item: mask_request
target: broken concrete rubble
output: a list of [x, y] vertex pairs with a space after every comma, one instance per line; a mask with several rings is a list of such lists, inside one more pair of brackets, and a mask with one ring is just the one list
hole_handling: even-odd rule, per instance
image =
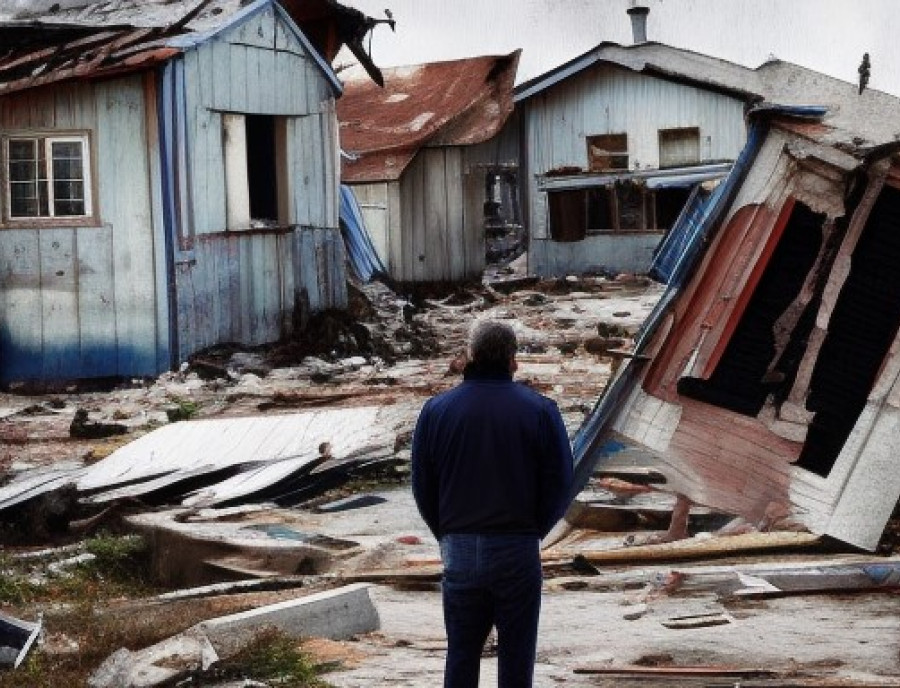
[[367, 585], [355, 584], [236, 614], [208, 620], [160, 643], [138, 651], [120, 649], [108, 658], [92, 675], [87, 684], [92, 688], [150, 688], [154, 686], [170, 685], [176, 680], [203, 673], [220, 660], [232, 656], [264, 629], [273, 629], [291, 638], [321, 637], [340, 640], [377, 630], [379, 626], [378, 614], [370, 598]]
[[[698, 560], [679, 559], [679, 547], [623, 547], [625, 539], [661, 531], [674, 498], [645, 488], [666, 486], [658, 463], [641, 463], [628, 448], [601, 464], [578, 502], [590, 512], [583, 522], [571, 513], [575, 526], [603, 526], [604, 533], [570, 531], [561, 548], [546, 552], [545, 572], [549, 580], [538, 668], [539, 682], [587, 688], [599, 679], [574, 674], [574, 667], [597, 662], [610, 666], [639, 663], [652, 655], [669, 655], [669, 665], [713, 666], [752, 656], [780, 671], [796, 671], [798, 665], [810, 665], [819, 679], [864, 677], [871, 684], [900, 670], [888, 640], [898, 633], [895, 595], [865, 591], [854, 592], [853, 599], [819, 593], [813, 602], [802, 591], [747, 600], [729, 593], [743, 587], [737, 573], [703, 574], [713, 555], [720, 566], [739, 565], [745, 583], [764, 567], [803, 558], [810, 563], [840, 563], [816, 546], [747, 551], [747, 540], [740, 539], [712, 554], [721, 538], [706, 534], [680, 547], [699, 547]], [[241, 580], [247, 587], [212, 588], [201, 594], [239, 596], [259, 586], [329, 586], [338, 581], [378, 581], [371, 593], [382, 620], [381, 630], [352, 642], [354, 659], [327, 677], [334, 686], [390, 685], [414, 687], [439, 684], [444, 647], [437, 584], [440, 578], [437, 546], [418, 519], [402, 474], [391, 469], [379, 473], [397, 480], [316, 494], [290, 508], [277, 508], [265, 494], [258, 505], [237, 497], [233, 506], [153, 508], [128, 501], [124, 524], [150, 534], [159, 578], [171, 586]], [[424, 306], [412, 315], [413, 322], [445, 333], [444, 346], [426, 358], [390, 363], [367, 356], [368, 365], [354, 366], [347, 356], [297, 360], [249, 383], [199, 377], [189, 368], [140, 386], [66, 400], [64, 409], [4, 419], [26, 429], [16, 459], [39, 466], [51, 446], [57, 455], [78, 457], [105, 445], [70, 440], [55, 446], [46, 439], [64, 435], [75, 407], [89, 408], [92, 416], [112, 421], [117, 410], [132, 429], [155, 417], [176, 398], [198, 404], [195, 419], [249, 418], [289, 411], [350, 411], [391, 407], [385, 426], [392, 428], [386, 454], [408, 461], [407, 441], [419, 407], [426, 397], [458, 380], [449, 363], [460, 353], [472, 314]], [[583, 342], [598, 335], [599, 322], [636, 329], [662, 290], [657, 286], [633, 291], [606, 280], [595, 285], [583, 281], [576, 285], [533, 284], [528, 288], [545, 296], [528, 305], [514, 293], [478, 307], [512, 322], [523, 344], [519, 377], [558, 400], [570, 431], [579, 428], [616, 364], [608, 354], [586, 352]], [[200, 472], [175, 491], [147, 490], [161, 504], [178, 504], [224, 476]], [[661, 622], [679, 617], [728, 612], [732, 622], [709, 628], [667, 629]], [[715, 532], [731, 517], [712, 508], [692, 506], [690, 532]], [[576, 576], [575, 558], [609, 548], [620, 561], [592, 558], [582, 575]], [[655, 582], [673, 570], [688, 573], [678, 590], [666, 592]], [[649, 590], [643, 613], [630, 622], [622, 618], [637, 611], [643, 591]], [[485, 680], [496, 679], [495, 659], [485, 661]], [[816, 607], [816, 629], [804, 620], [812, 604]], [[646, 551], [661, 553], [636, 566], [636, 558]], [[623, 587], [600, 586], [620, 575]], [[839, 656], [844, 666], [821, 664]], [[323, 456], [316, 441], [314, 462]], [[397, 309], [393, 317], [409, 326]], [[556, 588], [556, 579], [572, 587]], [[824, 580], [806, 572], [812, 582]]]

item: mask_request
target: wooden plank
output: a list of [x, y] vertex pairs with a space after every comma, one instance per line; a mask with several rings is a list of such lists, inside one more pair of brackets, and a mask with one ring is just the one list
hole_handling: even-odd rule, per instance
[[451, 263], [451, 255], [448, 216], [446, 157], [445, 149], [432, 149], [426, 148], [421, 151], [423, 166], [423, 241], [422, 252], [425, 258], [423, 269], [424, 273], [423, 278], [432, 281], [452, 279], [454, 267]]
[[[592, 564], [602, 564], [628, 562], [661, 561], [670, 561], [719, 557], [757, 552], [767, 552], [808, 549], [818, 546], [821, 542], [821, 537], [808, 533], [780, 532], [752, 533], [703, 539], [694, 538], [667, 543], [639, 545], [606, 550], [593, 550], [579, 548], [579, 554]], [[547, 559], [552, 558], [555, 552], [561, 546], [557, 545], [545, 552]]]
[[[156, 373], [167, 370], [172, 366], [170, 338], [170, 301], [168, 287], [169, 275], [163, 204], [163, 186], [161, 166], [161, 143], [159, 139], [160, 125], [156, 104], [158, 98], [157, 75], [147, 72], [143, 78], [144, 94], [145, 102], [154, 105], [146, 108], [145, 132], [147, 139], [148, 161], [148, 170], [153, 248], [153, 263], [156, 293], [158, 294], [156, 314], [156, 329], [157, 333], [156, 350]], [[112, 306], [112, 282], [110, 278], [108, 290], [109, 296], [104, 302]], [[111, 237], [108, 241], [108, 258], [110, 271], [112, 266]]]
[[590, 664], [575, 666], [573, 671], [577, 674], [608, 675], [636, 676], [673, 677], [691, 678], [696, 677], [711, 677], [734, 678], [750, 677], [779, 676], [782, 672], [756, 667], [740, 668], [732, 667], [672, 665], [661, 666]]

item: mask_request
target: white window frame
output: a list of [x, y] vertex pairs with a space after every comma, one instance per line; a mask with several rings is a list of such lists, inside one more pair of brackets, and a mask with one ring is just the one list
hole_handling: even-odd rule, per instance
[[[38, 223], [81, 222], [94, 217], [92, 163], [90, 137], [88, 133], [69, 133], [61, 134], [37, 131], [14, 134], [6, 134], [3, 138], [3, 177], [4, 219], [6, 223]], [[10, 165], [10, 143], [15, 141], [31, 141], [44, 148], [44, 153], [47, 164], [46, 184], [47, 188], [47, 214], [29, 215], [12, 215], [12, 183]], [[75, 215], [59, 215], [55, 213], [54, 185], [52, 148], [55, 143], [79, 143], [81, 146], [84, 213]]]

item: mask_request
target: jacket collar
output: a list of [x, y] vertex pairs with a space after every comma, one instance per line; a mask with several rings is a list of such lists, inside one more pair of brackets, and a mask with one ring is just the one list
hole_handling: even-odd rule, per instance
[[507, 366], [494, 365], [488, 364], [478, 364], [470, 361], [465, 367], [464, 372], [464, 380], [471, 380], [512, 381], [512, 375]]

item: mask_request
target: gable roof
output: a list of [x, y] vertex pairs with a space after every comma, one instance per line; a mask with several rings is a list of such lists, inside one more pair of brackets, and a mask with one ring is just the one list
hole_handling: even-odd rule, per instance
[[610, 42], [604, 42], [589, 51], [547, 72], [519, 85], [515, 90], [515, 102], [521, 102], [596, 64], [608, 64], [625, 68], [637, 72], [724, 93], [749, 102], [760, 99], [759, 77], [754, 70], [721, 59], [655, 42], [647, 42], [626, 46]]
[[611, 65], [647, 75], [730, 95], [752, 105], [763, 103], [773, 106], [799, 107], [804, 106], [824, 106], [826, 110], [822, 123], [833, 135], [831, 143], [843, 137], [859, 147], [859, 137], [872, 146], [893, 141], [900, 133], [900, 98], [867, 88], [860, 93], [856, 85], [786, 61], [770, 60], [755, 68], [749, 68], [721, 59], [655, 42], [648, 42], [625, 46], [605, 41], [582, 55], [520, 85], [515, 90], [514, 102], [520, 103], [597, 64]]
[[[337, 95], [341, 92], [341, 85], [334, 72], [319, 50], [298, 27], [292, 16], [275, 0], [256, 0], [248, 4], [240, 0], [211, 0], [166, 2], [127, 0], [112, 0], [0, 23], [0, 42], [8, 52], [0, 60], [0, 96], [46, 84], [82, 78], [97, 78], [148, 69], [200, 44], [272, 6], [303, 44]], [[318, 4], [339, 6], [332, 0], [318, 0]], [[311, 16], [315, 22], [321, 22], [320, 14]]]
[[469, 145], [483, 142], [496, 135], [513, 110], [512, 91], [520, 50], [503, 56], [486, 56], [388, 69], [384, 70], [385, 84], [382, 90], [367, 80], [354, 79], [346, 82], [343, 96], [337, 103], [342, 148], [350, 155], [343, 161], [342, 178], [344, 182], [386, 181], [398, 179], [417, 151], [425, 145]]

